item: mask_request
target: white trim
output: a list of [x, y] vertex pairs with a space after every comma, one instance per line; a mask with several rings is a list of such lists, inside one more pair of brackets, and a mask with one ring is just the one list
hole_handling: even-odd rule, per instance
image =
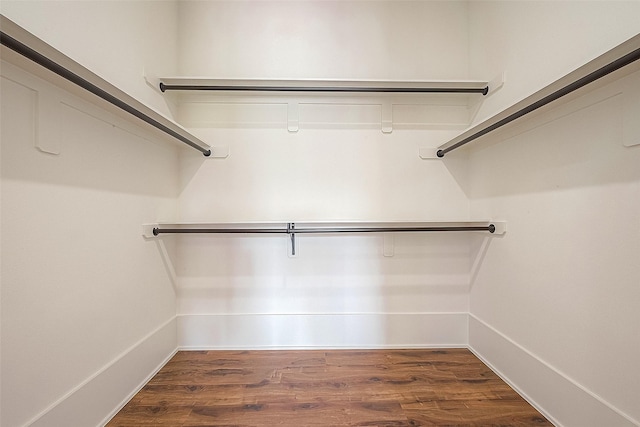
[[176, 348], [142, 381], [140, 383], [128, 396], [124, 398], [120, 404], [108, 415], [101, 421], [100, 425], [105, 425], [123, 409], [126, 405], [137, 393], [141, 391], [144, 386], [176, 355], [180, 348]]
[[258, 351], [267, 350], [390, 350], [413, 349], [468, 349], [468, 345], [453, 345], [447, 344], [443, 345], [437, 344], [413, 344], [409, 345], [394, 345], [372, 346], [294, 346], [295, 345], [287, 346], [232, 346], [228, 347], [218, 346], [213, 347], [209, 346], [182, 346], [178, 347], [178, 351], [250, 351], [254, 350]]
[[[491, 332], [496, 335], [533, 360], [549, 371], [598, 402], [623, 419], [635, 426], [640, 426], [640, 422], [634, 419], [630, 416], [614, 406], [598, 395], [594, 393], [578, 382], [531, 351], [521, 345], [480, 318], [469, 312], [469, 325], [474, 320]], [[518, 385], [502, 372], [500, 368], [490, 361], [490, 358], [483, 354], [471, 344], [472, 338], [470, 329], [469, 334], [469, 350], [471, 351], [510, 386], [515, 390], [526, 400], [554, 424], [559, 427], [564, 426], [561, 422], [551, 415], [531, 396], [522, 389], [527, 386], [522, 384]]]
[[[525, 392], [507, 377], [506, 375], [479, 352], [469, 343], [468, 348], [474, 355], [486, 365], [525, 400], [552, 423], [555, 427], [563, 427], [563, 425], [550, 414]], [[484, 325], [484, 323], [471, 314], [470, 315], [470, 321], [472, 317]], [[509, 342], [520, 348], [519, 345], [509, 340]], [[494, 330], [497, 333], [503, 337], [500, 333]], [[487, 326], [491, 329], [493, 328]]]
[[[93, 374], [65, 394], [34, 417], [24, 424], [25, 427], [33, 425], [37, 423], [75, 394], [84, 388], [119, 362], [135, 352], [139, 347], [172, 324], [176, 322], [176, 317], [174, 316], [146, 335], [121, 353]], [[166, 357], [164, 362], [159, 365], [148, 377], [140, 387], [144, 386], [149, 379], [174, 355], [177, 350], [177, 346], [174, 346], [170, 356]], [[118, 412], [111, 411], [109, 419]], [[134, 392], [127, 399], [127, 401], [136, 393]]]
[[222, 317], [243, 316], [360, 316], [383, 315], [468, 315], [469, 313], [465, 311], [458, 312], [305, 312], [293, 312], [289, 313], [285, 312], [276, 312], [278, 313], [266, 312], [216, 313], [178, 313], [177, 317], [186, 316], [209, 316], [213, 317], [218, 316]]
[[192, 350], [245, 349], [366, 348], [420, 348], [447, 347], [466, 348], [468, 341], [468, 312], [420, 313], [297, 313], [289, 314], [277, 313], [255, 314], [181, 314], [177, 315], [178, 344], [179, 348]]
[[289, 314], [266, 313], [200, 314], [177, 315], [168, 320], [124, 351], [109, 363], [66, 394], [26, 424], [27, 426], [49, 420], [42, 420], [46, 415], [70, 397], [129, 355], [133, 353], [143, 344], [173, 324], [177, 332], [177, 344], [184, 338], [180, 336], [180, 321], [190, 317], [216, 321], [222, 318], [241, 320], [241, 318], [262, 317], [316, 317], [330, 321], [331, 317], [343, 320], [347, 317], [356, 317], [369, 316], [374, 317], [393, 316], [400, 317], [400, 322], [412, 322], [415, 329], [416, 317], [433, 318], [452, 316], [459, 316], [464, 318], [467, 340], [463, 343], [424, 342], [418, 343], [380, 343], [330, 344], [324, 343], [305, 345], [295, 345], [284, 343], [250, 345], [241, 343], [231, 344], [217, 341], [216, 345], [176, 345], [145, 377], [123, 400], [102, 419], [100, 425], [104, 425], [115, 416], [178, 351], [227, 350], [309, 350], [390, 349], [467, 348], [535, 408], [556, 426], [563, 427], [562, 423], [536, 402], [535, 397], [525, 391], [527, 384], [519, 385], [506, 375], [498, 364], [492, 363], [490, 355], [484, 354], [472, 345], [471, 326], [472, 320], [489, 332], [507, 343], [523, 355], [534, 361], [557, 377], [559, 381], [564, 381], [598, 402], [629, 423], [638, 427], [639, 423], [559, 370], [475, 315], [467, 312], [433, 312], [427, 313], [415, 312], [411, 313], [296, 313]]

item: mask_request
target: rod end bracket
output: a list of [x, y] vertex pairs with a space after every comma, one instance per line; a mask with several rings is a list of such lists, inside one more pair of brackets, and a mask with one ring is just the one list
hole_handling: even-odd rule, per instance
[[431, 147], [420, 147], [419, 150], [419, 156], [420, 158], [425, 160], [434, 159], [438, 159], [437, 152], [437, 148]]
[[146, 239], [153, 239], [158, 237], [159, 235], [158, 229], [159, 225], [156, 223], [152, 223], [154, 224], [143, 224], [142, 227], [142, 236]]
[[210, 146], [207, 151], [202, 151], [203, 155], [209, 159], [225, 159], [229, 157], [230, 153], [230, 149], [228, 145], [217, 145], [215, 146]]
[[492, 221], [489, 225], [489, 232], [493, 235], [502, 235], [506, 233], [506, 225], [507, 225], [506, 221]]

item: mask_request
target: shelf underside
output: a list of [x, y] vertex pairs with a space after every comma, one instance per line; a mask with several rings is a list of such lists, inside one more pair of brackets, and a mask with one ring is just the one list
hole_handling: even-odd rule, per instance
[[163, 94], [176, 105], [180, 123], [191, 128], [285, 128], [292, 133], [302, 128], [335, 128], [380, 129], [386, 134], [395, 129], [443, 128], [461, 130], [468, 126], [482, 101], [489, 85], [488, 81], [452, 81], [306, 80], [226, 79], [164, 77], [157, 79], [148, 79], [150, 84], [159, 88], [159, 84], [191, 88], [195, 90], [168, 90]]

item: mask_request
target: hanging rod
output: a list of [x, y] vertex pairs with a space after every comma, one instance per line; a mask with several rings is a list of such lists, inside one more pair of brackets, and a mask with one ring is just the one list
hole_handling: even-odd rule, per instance
[[[201, 152], [207, 157], [211, 155], [211, 149], [203, 146], [182, 135], [120, 99], [68, 69], [34, 49], [19, 41], [3, 31], [0, 31], [0, 44], [14, 51], [37, 64], [51, 71], [69, 81], [106, 101], [187, 145]], [[19, 27], [11, 21], [2, 16], [3, 27], [10, 22], [16, 27]]]
[[[300, 234], [375, 233], [394, 233], [403, 232], [407, 233], [424, 232], [486, 232], [498, 235], [505, 234], [507, 224], [503, 221], [466, 221], [462, 222], [404, 222], [405, 226], [387, 225], [390, 223], [359, 223], [365, 225], [360, 227], [353, 223], [303, 223], [299, 226], [294, 222], [262, 225], [256, 224], [252, 227], [250, 223], [210, 224], [143, 224], [143, 237], [148, 238], [153, 238], [163, 234], [273, 234], [288, 235], [290, 240], [289, 255], [295, 257], [297, 252], [296, 236]], [[385, 238], [385, 249], [388, 241]]]
[[164, 228], [154, 227], [152, 230], [154, 237], [163, 234], [323, 234], [346, 233], [368, 233], [415, 232], [440, 232], [471, 231], [486, 231], [493, 234], [496, 230], [496, 227], [493, 223], [486, 226], [441, 226], [419, 227], [353, 227], [331, 228], [327, 227], [313, 228], [296, 228], [294, 223], [289, 223], [287, 228], [182, 228]]
[[364, 86], [284, 86], [252, 85], [207, 85], [203, 84], [199, 85], [187, 84], [167, 84], [160, 82], [159, 87], [162, 92], [173, 90], [192, 91], [236, 91], [259, 92], [321, 92], [344, 93], [474, 93], [487, 95], [489, 88], [488, 86], [480, 88], [448, 87], [386, 87]]
[[[444, 145], [450, 145], [437, 151], [437, 157], [442, 158], [448, 153], [469, 143], [511, 122], [579, 89], [603, 77], [640, 59], [640, 47], [618, 58], [549, 94], [523, 107], [501, 119], [465, 137], [462, 134], [459, 141], [453, 140]], [[637, 44], [640, 40], [640, 36], [636, 36], [622, 45]], [[532, 97], [537, 97], [535, 93]]]

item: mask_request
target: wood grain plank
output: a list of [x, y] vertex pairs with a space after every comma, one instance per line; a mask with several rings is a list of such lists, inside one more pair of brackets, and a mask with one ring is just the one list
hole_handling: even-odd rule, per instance
[[190, 414], [192, 410], [191, 406], [163, 405], [126, 405], [108, 425], [111, 427], [126, 427], [151, 425], [174, 426], [181, 426]]
[[551, 426], [549, 422], [467, 349], [422, 350], [213, 351], [178, 352], [107, 426], [116, 427], [155, 425], [190, 426], [379, 426], [473, 426], [478, 425]]

